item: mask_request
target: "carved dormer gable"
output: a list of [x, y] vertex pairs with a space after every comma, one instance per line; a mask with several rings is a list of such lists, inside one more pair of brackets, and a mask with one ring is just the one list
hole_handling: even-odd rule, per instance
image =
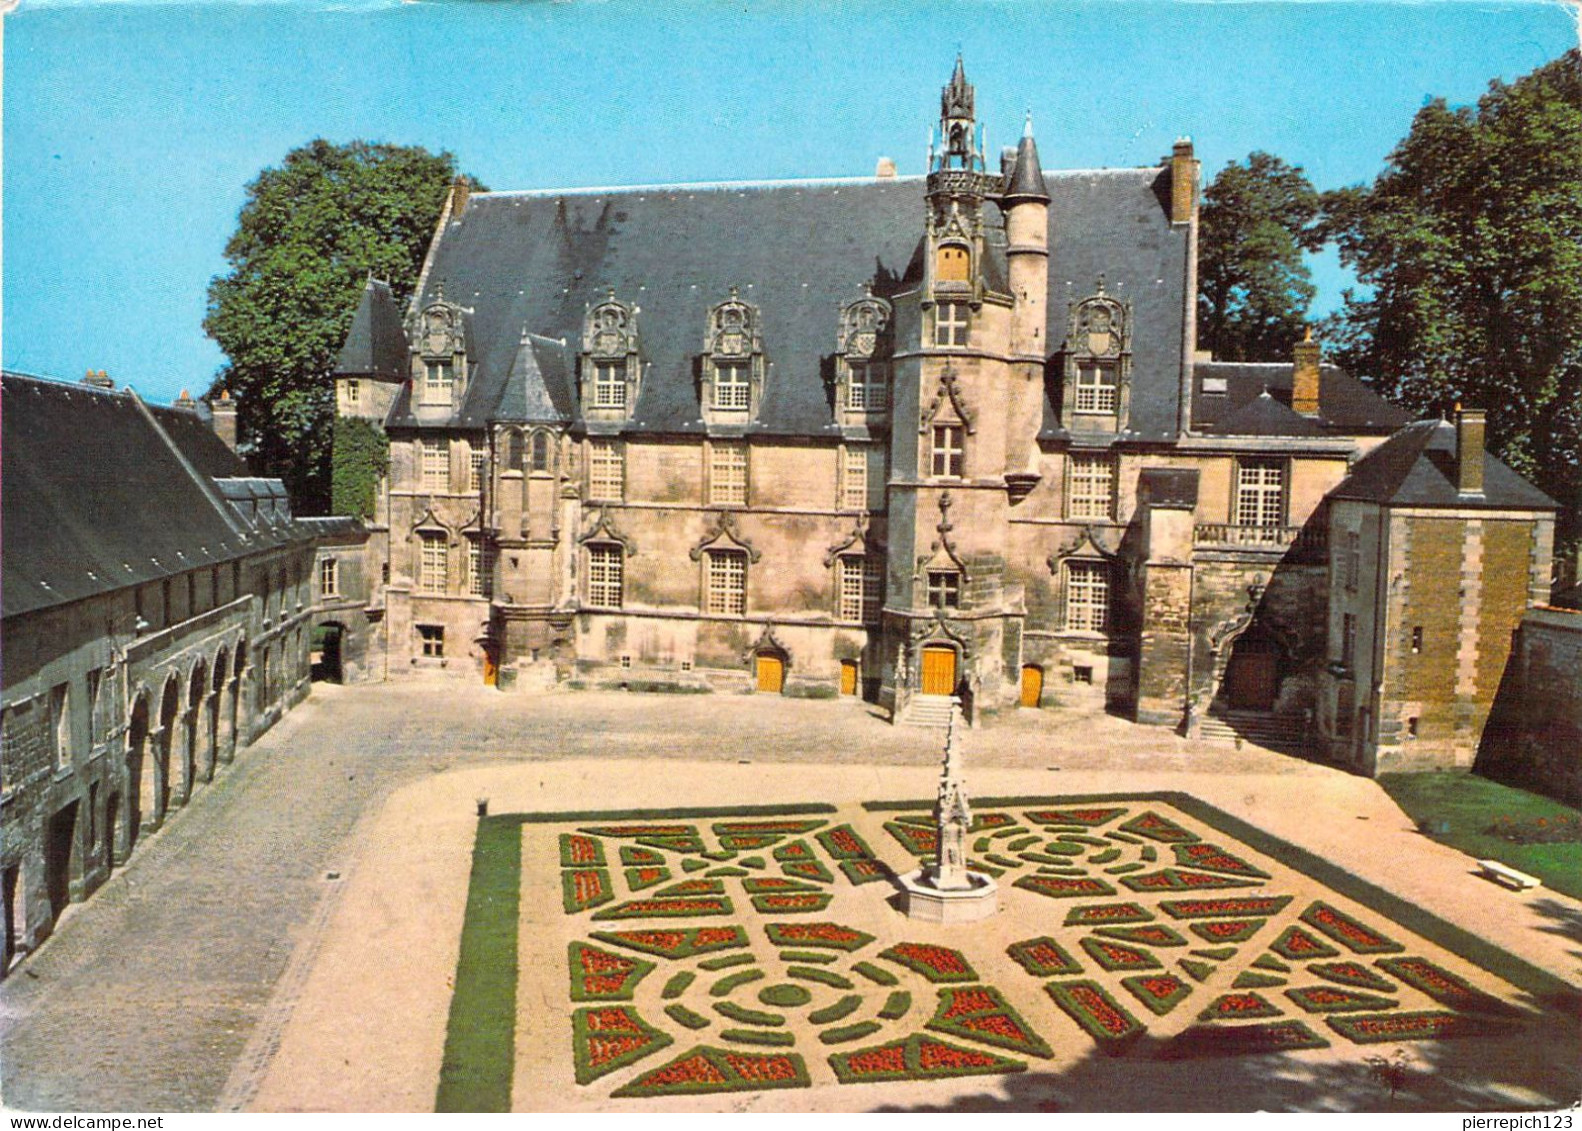
[[580, 363], [580, 392], [584, 414], [593, 419], [629, 419], [639, 393], [642, 369], [638, 328], [639, 308], [618, 300], [612, 288], [605, 300], [590, 307], [585, 314]]
[[435, 299], [419, 311], [410, 330], [413, 339], [412, 376], [416, 393], [414, 400], [418, 406], [454, 407], [461, 402], [467, 379], [465, 309], [445, 299], [442, 280], [437, 286]]
[[967, 402], [952, 364], [947, 363], [940, 375], [933, 397], [921, 415], [919, 423], [919, 434], [924, 436], [935, 423], [956, 423], [961, 425], [969, 435], [975, 432], [975, 413]]
[[756, 306], [740, 298], [733, 286], [729, 298], [711, 309], [706, 329], [701, 370], [701, 399], [706, 421], [745, 422], [756, 418], [761, 405], [766, 372], [760, 312]]
[[618, 529], [615, 523], [613, 515], [608, 507], [600, 507], [590, 528], [578, 538], [578, 543], [584, 545], [596, 543], [617, 544], [621, 546], [626, 557], [634, 556], [638, 552], [636, 542]]
[[1125, 431], [1129, 414], [1132, 358], [1132, 306], [1105, 293], [1104, 279], [1100, 275], [1093, 295], [1071, 305], [1066, 338], [1062, 350], [1062, 422], [1073, 431]]
[[1052, 572], [1058, 572], [1061, 563], [1069, 559], [1088, 559], [1116, 564], [1120, 562], [1119, 552], [1105, 545], [1104, 534], [1094, 526], [1090, 525], [1082, 528], [1080, 533], [1070, 538], [1052, 555], [1048, 556], [1047, 563]]
[[736, 550], [746, 554], [750, 562], [756, 563], [761, 557], [761, 552], [738, 532], [735, 513], [723, 510], [717, 514], [711, 529], [688, 551], [692, 561], [699, 561], [705, 551], [713, 549]]
[[844, 539], [828, 547], [822, 563], [827, 568], [833, 566], [840, 557], [879, 555], [883, 553], [884, 543], [872, 537], [866, 521], [859, 519]]
[[1048, 569], [1058, 580], [1063, 597], [1062, 627], [1068, 632], [1099, 633], [1121, 629], [1125, 626], [1127, 601], [1123, 599], [1123, 590], [1129, 578], [1123, 558], [1105, 543], [1103, 534], [1094, 526], [1087, 526], [1047, 559]]
[[888, 300], [874, 295], [870, 288], [864, 296], [845, 305], [841, 311], [837, 342], [838, 368], [837, 402], [841, 416], [856, 424], [886, 412], [890, 401], [890, 358], [893, 352], [893, 308]]
[[789, 661], [792, 656], [790, 649], [778, 638], [773, 621], [766, 621], [757, 639], [741, 653], [741, 658], [744, 663], [751, 662], [752, 658], [759, 654], [769, 654], [778, 655]]
[[940, 518], [936, 526], [936, 538], [930, 542], [928, 553], [917, 557], [913, 577], [915, 598], [919, 603], [943, 610], [963, 607], [971, 575], [966, 562], [958, 551], [952, 534], [954, 527], [949, 516], [953, 501], [948, 491], [941, 494], [939, 501]]

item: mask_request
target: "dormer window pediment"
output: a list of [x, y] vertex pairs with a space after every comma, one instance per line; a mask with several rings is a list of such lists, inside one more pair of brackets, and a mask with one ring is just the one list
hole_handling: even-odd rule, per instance
[[1126, 429], [1129, 412], [1133, 321], [1131, 305], [1106, 294], [1101, 275], [1094, 294], [1072, 305], [1063, 349], [1061, 415], [1065, 426], [1075, 431], [1117, 432]]
[[757, 417], [761, 405], [767, 366], [763, 347], [760, 312], [756, 306], [741, 299], [733, 286], [729, 298], [715, 306], [709, 313], [702, 360], [700, 396], [706, 420], [712, 423], [745, 422]]
[[459, 402], [464, 391], [467, 374], [465, 311], [459, 306], [444, 299], [442, 294], [422, 310], [417, 320], [413, 361], [413, 377], [418, 389], [417, 404], [426, 407], [452, 407]]
[[637, 321], [639, 308], [617, 300], [612, 288], [604, 301], [589, 308], [585, 316], [580, 364], [581, 376], [581, 398], [585, 414], [596, 419], [628, 419], [637, 399], [642, 371]]
[[849, 417], [848, 422], [859, 423], [888, 412], [891, 371], [889, 359], [893, 352], [893, 306], [886, 300], [870, 293], [842, 307], [837, 341], [838, 371], [837, 403]]

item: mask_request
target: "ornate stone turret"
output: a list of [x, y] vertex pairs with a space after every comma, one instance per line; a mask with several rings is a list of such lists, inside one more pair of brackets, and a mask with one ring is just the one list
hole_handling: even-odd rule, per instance
[[998, 890], [993, 878], [968, 870], [964, 846], [973, 820], [962, 771], [961, 738], [966, 726], [959, 706], [953, 706], [946, 738], [944, 763], [935, 806], [937, 845], [935, 862], [898, 877], [906, 897], [906, 913], [910, 918], [939, 923], [962, 923], [982, 920], [998, 911]]
[[953, 707], [947, 731], [945, 758], [935, 809], [938, 839], [935, 867], [931, 878], [933, 886], [940, 890], [967, 890], [974, 886], [967, 870], [964, 845], [972, 820], [970, 805], [961, 773], [960, 744], [959, 733], [964, 721], [958, 706]]

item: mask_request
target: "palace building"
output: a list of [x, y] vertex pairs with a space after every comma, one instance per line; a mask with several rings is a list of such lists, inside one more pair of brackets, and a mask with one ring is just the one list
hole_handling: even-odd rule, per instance
[[442, 213], [412, 301], [401, 309], [384, 283], [369, 281], [335, 372], [338, 413], [378, 424], [391, 446], [367, 541], [320, 552], [356, 562], [387, 671], [441, 667], [498, 684], [685, 685], [810, 695], [866, 695], [906, 722], [936, 719], [954, 696], [976, 720], [1006, 709], [1105, 706], [1163, 726], [1313, 735], [1333, 759], [1368, 770], [1418, 762], [1469, 765], [1520, 613], [1547, 583], [1554, 505], [1483, 451], [1480, 416], [1419, 425], [1301, 342], [1287, 364], [1220, 363], [1195, 350], [1198, 164], [1186, 139], [1154, 167], [1045, 172], [1031, 129], [992, 161], [983, 151], [974, 92], [959, 61], [946, 88], [925, 176], [898, 176], [886, 160], [872, 178], [481, 193], [458, 181]]

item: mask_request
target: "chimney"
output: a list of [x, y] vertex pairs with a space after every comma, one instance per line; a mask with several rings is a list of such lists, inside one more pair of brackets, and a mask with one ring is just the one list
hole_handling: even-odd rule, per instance
[[1457, 486], [1459, 495], [1481, 497], [1484, 493], [1484, 459], [1486, 415], [1483, 409], [1462, 409], [1458, 404], [1456, 416], [1456, 454]]
[[1006, 146], [1001, 149], [1000, 160], [1000, 168], [1001, 176], [1008, 181], [1013, 172], [1017, 154], [1017, 149], [1013, 146]]
[[471, 189], [470, 181], [464, 176], [458, 176], [453, 183], [451, 191], [450, 214], [451, 220], [460, 219], [464, 211], [470, 195]]
[[104, 389], [114, 389], [114, 382], [108, 378], [106, 370], [90, 370], [86, 371], [82, 384]]
[[1304, 334], [1304, 340], [1293, 347], [1293, 380], [1291, 404], [1292, 410], [1303, 416], [1314, 417], [1319, 416], [1321, 347], [1313, 341], [1310, 326]]
[[883, 180], [894, 179], [897, 175], [897, 169], [895, 161], [891, 158], [881, 156], [877, 162], [875, 174], [876, 179]]
[[187, 389], [183, 388], [178, 397], [173, 403], [173, 407], [187, 411], [196, 412], [196, 402], [191, 396]]
[[216, 396], [210, 398], [209, 403], [211, 411], [212, 425], [216, 434], [234, 453], [237, 449], [237, 417], [236, 402], [232, 400], [227, 390], [222, 388]]
[[1186, 224], [1192, 219], [1195, 205], [1198, 164], [1194, 156], [1193, 142], [1184, 136], [1174, 143], [1171, 159], [1171, 223], [1176, 224]]

